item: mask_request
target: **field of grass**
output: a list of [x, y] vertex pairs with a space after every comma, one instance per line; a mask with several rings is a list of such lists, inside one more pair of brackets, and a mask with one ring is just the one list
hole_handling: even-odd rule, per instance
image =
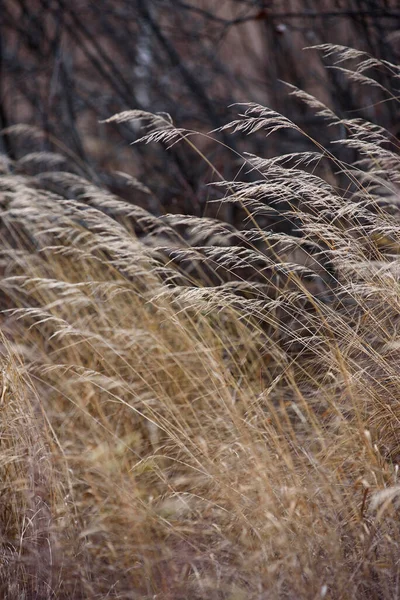
[[[338, 143], [359, 157], [353, 164], [344, 164], [314, 140], [315, 151], [271, 159], [243, 156], [244, 170], [253, 170], [254, 182], [217, 182], [225, 201], [239, 206], [246, 223], [239, 230], [214, 219], [175, 215], [154, 216], [121, 200], [83, 176], [76, 165], [69, 170], [58, 156], [31, 152], [17, 162], [2, 160], [0, 180], [1, 430], [0, 595], [8, 600], [105, 598], [162, 600], [391, 599], [400, 597], [400, 487], [397, 474], [400, 457], [400, 285], [400, 163], [398, 141], [377, 126], [355, 119], [340, 119], [300, 91], [291, 92], [307, 101], [338, 133]], [[139, 120], [147, 126], [145, 141], [197, 145], [194, 133], [175, 129], [167, 118], [132, 111], [113, 117], [118, 123]], [[236, 135], [298, 127], [288, 119], [257, 105], [238, 107], [238, 120], [228, 126]], [[349, 75], [355, 82], [373, 84], [366, 74], [371, 67], [386, 69], [398, 79], [399, 68], [344, 49], [335, 49], [341, 66], [356, 63]], [[279, 218], [294, 224], [291, 234], [262, 227], [263, 220]], [[22, 139], [40, 136], [31, 128], [19, 125], [8, 132]], [[337, 175], [336, 186], [324, 165]]]

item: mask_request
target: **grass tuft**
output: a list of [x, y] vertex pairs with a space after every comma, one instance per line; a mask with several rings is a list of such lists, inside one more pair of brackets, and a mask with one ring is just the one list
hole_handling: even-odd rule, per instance
[[[263, 131], [267, 136], [287, 127], [302, 133], [314, 149], [267, 159], [251, 155], [241, 156], [248, 181], [219, 181], [214, 186], [218, 202], [232, 204], [242, 218], [235, 226], [213, 218], [174, 214], [158, 216], [127, 203], [75, 171], [62, 156], [32, 151], [18, 161], [3, 160], [0, 180], [1, 424], [0, 580], [2, 596], [9, 599], [149, 598], [177, 599], [346, 598], [391, 599], [399, 596], [399, 506], [400, 414], [399, 145], [384, 129], [358, 119], [340, 119], [318, 101], [294, 89], [290, 92], [313, 108], [338, 131], [337, 144], [355, 152], [352, 164], [339, 161], [332, 148], [324, 148], [288, 119], [256, 104], [246, 106], [237, 119], [223, 128], [246, 134]], [[196, 133], [175, 128], [168, 116], [129, 111], [109, 119], [120, 124], [144, 119], [147, 134], [140, 141], [194, 145]], [[378, 66], [396, 74], [396, 67], [343, 47], [323, 47], [322, 52], [338, 54], [338, 63], [356, 60], [352, 81], [366, 83], [366, 70]], [[30, 136], [29, 129], [20, 125], [13, 133]], [[149, 190], [132, 178], [134, 188]]]

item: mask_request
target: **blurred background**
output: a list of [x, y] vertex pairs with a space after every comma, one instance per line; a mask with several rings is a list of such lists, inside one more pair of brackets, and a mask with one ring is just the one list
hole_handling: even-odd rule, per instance
[[[198, 215], [209, 214], [210, 182], [215, 178], [209, 166], [182, 144], [167, 151], [160, 145], [130, 144], [143, 134], [132, 125], [104, 124], [100, 122], [117, 112], [130, 109], [169, 113], [177, 126], [206, 132], [219, 127], [235, 117], [240, 108], [235, 103], [256, 102], [270, 107], [288, 116], [310, 135], [326, 145], [339, 134], [336, 128], [321, 127], [322, 121], [308, 106], [289, 94], [285, 81], [315, 96], [341, 116], [367, 118], [385, 127], [394, 135], [400, 137], [399, 103], [389, 101], [379, 86], [354, 85], [337, 69], [324, 69], [327, 62], [318, 51], [303, 48], [328, 43], [350, 46], [367, 52], [372, 56], [395, 64], [400, 62], [400, 8], [396, 0], [219, 0], [10, 0], [2, 0], [0, 14], [0, 126], [4, 131], [0, 143], [0, 151], [16, 159], [27, 153], [32, 143], [9, 127], [23, 122], [36, 126], [45, 133], [31, 150], [67, 152], [78, 172], [130, 201], [150, 209], [153, 213], [180, 212]], [[242, 162], [224, 143], [237, 152], [247, 151], [264, 157], [310, 149], [308, 139], [290, 129], [266, 139], [263, 133], [246, 138], [224, 132], [213, 134], [222, 144], [200, 136], [194, 141], [226, 179], [235, 178]], [[118, 172], [126, 173], [144, 182], [149, 190], [141, 190]], [[388, 85], [387, 74], [376, 70], [374, 76], [382, 86]], [[235, 218], [233, 214], [218, 214], [229, 221]], [[325, 178], [336, 177], [334, 173], [324, 173]]]

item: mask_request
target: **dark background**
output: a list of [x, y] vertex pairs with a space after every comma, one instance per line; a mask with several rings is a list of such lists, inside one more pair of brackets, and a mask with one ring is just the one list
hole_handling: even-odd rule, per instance
[[[167, 151], [160, 145], [130, 145], [141, 133], [131, 125], [101, 124], [102, 120], [119, 111], [136, 108], [169, 113], [177, 126], [205, 132], [223, 125], [237, 114], [239, 108], [230, 106], [238, 102], [259, 102], [285, 114], [326, 146], [339, 132], [324, 126], [310, 108], [289, 95], [284, 80], [316, 96], [341, 116], [362, 117], [379, 123], [397, 137], [400, 133], [398, 102], [388, 100], [380, 88], [351, 84], [340, 71], [324, 68], [329, 63], [319, 52], [302, 48], [324, 43], [335, 43], [364, 50], [373, 56], [396, 64], [400, 62], [400, 10], [395, 0], [286, 0], [265, 2], [258, 0], [186, 0], [3, 0], [0, 4], [0, 127], [4, 129], [18, 123], [28, 123], [41, 129], [45, 135], [35, 142], [6, 129], [1, 138], [0, 150], [16, 160], [31, 150], [66, 152], [78, 172], [129, 200], [158, 213], [169, 211], [201, 215], [212, 211], [206, 202], [214, 192], [207, 185], [213, 178], [210, 168], [182, 144]], [[245, 151], [266, 156], [309, 149], [304, 136], [287, 131], [266, 139], [262, 133], [251, 137], [216, 133], [215, 138], [241, 152]], [[241, 164], [236, 155], [217, 143], [199, 137], [196, 142], [226, 179], [234, 178]], [[117, 171], [123, 171], [141, 180], [151, 191], [151, 196], [127, 184]], [[399, 79], [388, 81], [388, 73], [375, 68], [374, 77], [398, 95]], [[335, 172], [325, 172], [325, 179], [336, 181]], [[220, 217], [232, 220], [235, 215], [219, 212]], [[352, 161], [356, 156], [341, 156]]]

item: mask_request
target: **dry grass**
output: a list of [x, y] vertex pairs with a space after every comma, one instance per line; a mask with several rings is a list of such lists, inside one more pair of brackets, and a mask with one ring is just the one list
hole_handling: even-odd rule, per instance
[[[400, 304], [399, 269], [398, 149], [382, 130], [360, 121], [341, 121], [314, 100], [314, 107], [347, 134], [341, 143], [357, 149], [362, 159], [351, 166], [336, 163], [330, 152], [316, 145], [317, 152], [267, 160], [245, 156], [246, 165], [257, 174], [255, 183], [225, 182], [225, 201], [239, 204], [248, 222], [240, 232], [215, 220], [173, 215], [157, 218], [112, 196], [74, 173], [57, 171], [60, 159], [34, 154], [15, 164], [5, 162], [1, 178], [1, 303], [2, 307], [1, 478], [1, 593], [7, 599], [53, 598], [271, 599], [279, 598], [390, 599], [400, 596], [399, 530]], [[264, 108], [252, 104], [231, 128], [248, 133], [261, 128], [269, 132], [296, 125]], [[131, 113], [117, 116], [119, 121], [146, 117], [151, 140], [192, 143], [193, 133], [177, 130], [164, 117]], [[346, 194], [328, 184], [312, 171], [326, 160], [348, 176]], [[283, 215], [303, 231], [303, 236], [263, 229], [263, 221]], [[356, 79], [364, 78], [367, 57], [336, 48], [341, 60], [361, 60]], [[22, 127], [9, 134], [32, 135]]]

